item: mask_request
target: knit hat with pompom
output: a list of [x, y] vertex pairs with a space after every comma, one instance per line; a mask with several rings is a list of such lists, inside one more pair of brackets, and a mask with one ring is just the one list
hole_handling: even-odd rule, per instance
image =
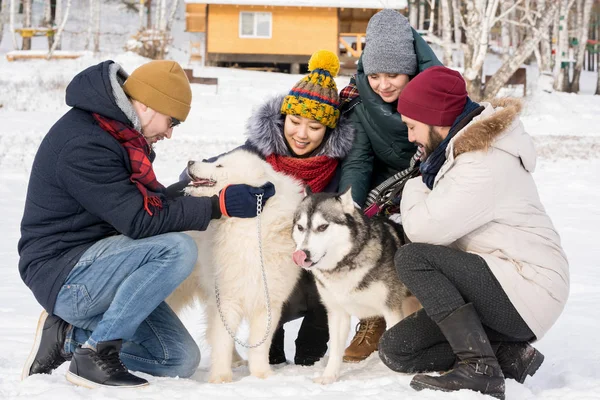
[[295, 85], [284, 99], [281, 108], [281, 113], [284, 114], [296, 115], [318, 121], [325, 126], [331, 128], [335, 128], [340, 116], [338, 91], [334, 78], [338, 74], [340, 67], [339, 59], [335, 54], [327, 50], [319, 50], [312, 55], [308, 64], [309, 74], [299, 81]]

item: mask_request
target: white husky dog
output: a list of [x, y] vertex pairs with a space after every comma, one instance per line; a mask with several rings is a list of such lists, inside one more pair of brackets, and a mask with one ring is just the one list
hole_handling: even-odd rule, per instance
[[[194, 271], [166, 301], [176, 312], [198, 299], [205, 304], [208, 317], [207, 340], [212, 349], [209, 383], [232, 382], [232, 362], [237, 362], [234, 341], [222, 323], [216, 303], [215, 280], [220, 293], [220, 303], [224, 319], [232, 331], [236, 333], [242, 318], [248, 318], [250, 330], [248, 344], [253, 345], [261, 341], [265, 335], [267, 323], [267, 309], [262, 274], [256, 218], [247, 219], [223, 217], [211, 222], [206, 232], [186, 232], [194, 237], [198, 245], [198, 261]], [[248, 350], [248, 361], [250, 372], [253, 376], [266, 379], [272, 372], [269, 363], [269, 350], [273, 334], [279, 321], [283, 305], [288, 298], [299, 277], [300, 270], [294, 263], [291, 256], [295, 246], [291, 236], [294, 210], [303, 198], [301, 183], [290, 177], [274, 171], [270, 165], [251, 152], [239, 149], [222, 156], [213, 162], [188, 162], [188, 172], [193, 182], [184, 190], [188, 196], [211, 196], [217, 194], [225, 185], [243, 183], [258, 187], [269, 181], [275, 185], [276, 193], [266, 203], [261, 215], [262, 247], [271, 311], [270, 329], [264, 344]]]

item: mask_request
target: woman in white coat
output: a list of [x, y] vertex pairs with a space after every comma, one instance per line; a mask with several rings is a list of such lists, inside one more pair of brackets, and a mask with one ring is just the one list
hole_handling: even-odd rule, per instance
[[417, 144], [424, 154], [420, 168], [422, 175], [407, 182], [402, 195], [401, 214], [404, 231], [412, 243], [400, 248], [394, 261], [400, 278], [423, 305], [423, 309], [402, 321], [384, 334], [379, 345], [380, 356], [386, 365], [399, 372], [451, 371], [440, 376], [415, 375], [410, 385], [417, 390], [428, 389], [448, 391], [470, 389], [504, 399], [504, 377], [523, 382], [527, 375], [533, 375], [542, 363], [543, 355], [529, 344], [543, 336], [561, 314], [569, 293], [568, 262], [561, 246], [560, 238], [540, 201], [532, 174], [536, 159], [533, 142], [518, 118], [521, 107], [519, 100], [505, 99], [479, 105], [468, 98], [464, 81], [459, 73], [444, 67], [432, 67], [415, 77], [403, 90], [397, 107], [409, 130], [409, 140]]

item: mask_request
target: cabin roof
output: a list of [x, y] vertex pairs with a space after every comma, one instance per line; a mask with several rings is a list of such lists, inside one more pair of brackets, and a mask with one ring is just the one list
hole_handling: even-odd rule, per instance
[[407, 0], [185, 0], [185, 3], [214, 4], [233, 5], [281, 6], [312, 7], [359, 8], [379, 9], [383, 8], [402, 9], [407, 8]]

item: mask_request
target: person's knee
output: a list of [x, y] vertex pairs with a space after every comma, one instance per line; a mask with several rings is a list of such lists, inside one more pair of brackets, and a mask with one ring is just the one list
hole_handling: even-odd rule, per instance
[[168, 236], [169, 248], [173, 262], [172, 266], [169, 267], [179, 274], [176, 274], [183, 280], [190, 275], [194, 268], [198, 257], [198, 250], [197, 245], [193, 238], [185, 233], [173, 232], [164, 236]]
[[402, 246], [396, 251], [394, 258], [394, 264], [398, 273], [400, 280], [404, 282], [405, 280], [410, 278], [415, 270], [421, 269], [426, 260], [427, 249], [428, 245], [420, 243], [409, 243]]
[[410, 352], [402, 346], [403, 341], [398, 339], [396, 333], [391, 330], [387, 330], [380, 339], [378, 346], [378, 351], [380, 359], [387, 367], [396, 372], [405, 373], [411, 373], [415, 372], [415, 366], [414, 362], [417, 355]]
[[171, 372], [168, 374], [174, 377], [177, 376], [181, 378], [189, 378], [196, 372], [201, 360], [201, 354], [198, 345], [193, 341], [182, 344], [181, 351], [173, 357], [173, 361], [174, 361]]

